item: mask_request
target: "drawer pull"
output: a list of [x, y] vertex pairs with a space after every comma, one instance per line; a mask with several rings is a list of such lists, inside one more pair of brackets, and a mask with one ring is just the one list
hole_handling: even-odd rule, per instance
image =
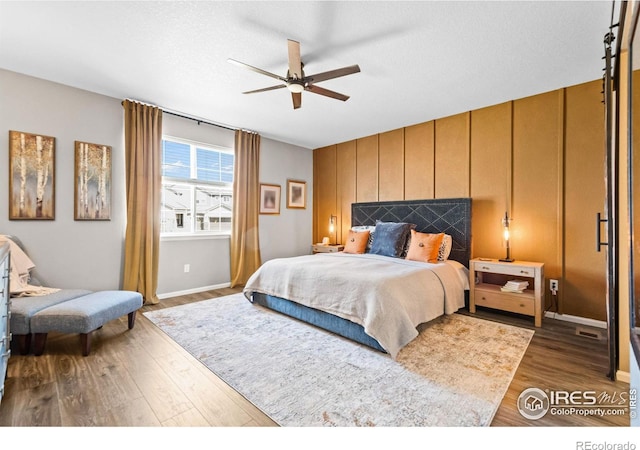
[[490, 270], [490, 267], [484, 266], [481, 268], [484, 270]]
[[521, 270], [520, 273], [523, 274], [529, 274], [530, 272], [526, 270]]

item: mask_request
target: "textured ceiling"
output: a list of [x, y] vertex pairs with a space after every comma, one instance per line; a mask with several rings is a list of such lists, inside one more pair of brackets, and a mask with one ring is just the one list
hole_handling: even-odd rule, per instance
[[[612, 1], [385, 2], [322, 1], [318, 2], [213, 2], [209, 1], [23, 2], [0, 1], [0, 67], [118, 98], [132, 98], [217, 123], [254, 130], [270, 138], [312, 149], [600, 78], [602, 74], [603, 39], [612, 18]], [[352, 97], [344, 102], [305, 92], [301, 109], [293, 110], [290, 94], [285, 88], [246, 96], [240, 92], [278, 84], [276, 80], [227, 63], [229, 57], [283, 76], [287, 73], [287, 38], [299, 41], [307, 75], [359, 63], [362, 72], [318, 84]]]

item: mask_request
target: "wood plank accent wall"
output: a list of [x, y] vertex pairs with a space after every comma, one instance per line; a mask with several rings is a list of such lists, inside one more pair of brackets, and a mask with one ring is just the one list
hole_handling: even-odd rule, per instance
[[[568, 311], [577, 312], [577, 315], [592, 317], [598, 315], [601, 308], [597, 300], [605, 298], [607, 290], [606, 279], [600, 275], [606, 270], [606, 251], [595, 252], [595, 230], [596, 212], [605, 212], [605, 154], [604, 147], [605, 137], [603, 108], [593, 108], [592, 104], [602, 99], [602, 85], [598, 83], [591, 83], [567, 88], [565, 92], [566, 121], [565, 128], [565, 169], [564, 178], [565, 200], [564, 229], [564, 292], [561, 312]], [[585, 149], [594, 148], [594, 143], [603, 143], [601, 152], [590, 152], [586, 158]]]
[[[562, 244], [559, 238], [562, 224], [561, 219], [559, 188], [561, 184], [559, 160], [562, 155], [562, 150], [559, 146], [559, 136], [562, 132], [559, 121], [558, 112], [562, 98], [562, 91], [555, 91], [514, 101], [513, 132], [513, 208], [511, 229], [512, 237], [512, 255], [516, 258], [545, 262], [545, 277], [559, 279], [561, 274], [561, 263], [558, 259], [558, 250]], [[545, 295], [549, 301], [551, 296]]]
[[404, 198], [404, 166], [405, 162], [404, 153], [404, 129], [400, 129], [388, 132], [379, 134], [379, 176], [378, 197], [379, 201], [392, 200], [400, 198]]
[[505, 250], [501, 237], [501, 220], [506, 209], [512, 218], [512, 255], [515, 259], [545, 262], [545, 278], [556, 278], [561, 283], [558, 298], [552, 299], [546, 282], [545, 290], [547, 305], [565, 314], [605, 320], [605, 268], [603, 255], [595, 252], [595, 214], [604, 208], [603, 129], [604, 119], [600, 93], [601, 79], [592, 82], [402, 128], [314, 150], [314, 242], [327, 234], [329, 215], [338, 215], [340, 243], [350, 228], [350, 203], [367, 201], [461, 197], [472, 196], [473, 257], [504, 257]]
[[[330, 237], [331, 243], [336, 243], [336, 236], [329, 236], [329, 222], [331, 215], [337, 215], [337, 157], [337, 145], [332, 145], [320, 149], [314, 150], [314, 212], [314, 242], [320, 242], [324, 236]], [[321, 187], [316, 189], [317, 185]]]
[[405, 138], [405, 147], [404, 152], [405, 162], [404, 185], [405, 199], [409, 200], [428, 199], [435, 198], [435, 161], [434, 157], [435, 151], [435, 121], [428, 122], [404, 128]]
[[471, 117], [471, 183], [473, 240], [472, 245], [472, 255], [506, 255], [506, 249], [502, 238], [503, 228], [499, 218], [504, 216], [507, 210], [511, 216], [512, 152], [512, 102], [473, 111]]
[[337, 144], [337, 179], [338, 223], [338, 234], [337, 241], [341, 243], [345, 242], [351, 223], [351, 204], [356, 201], [356, 150], [357, 142], [354, 140], [348, 142]]
[[435, 124], [435, 164], [436, 168], [435, 183], [435, 198], [469, 197], [469, 173], [470, 163], [469, 159], [470, 145], [469, 135], [470, 131], [470, 113], [464, 113], [437, 120]]
[[356, 155], [357, 159], [356, 170], [356, 196], [357, 202], [365, 202], [378, 201], [378, 168], [379, 164], [378, 149], [378, 135], [374, 135], [356, 140]]

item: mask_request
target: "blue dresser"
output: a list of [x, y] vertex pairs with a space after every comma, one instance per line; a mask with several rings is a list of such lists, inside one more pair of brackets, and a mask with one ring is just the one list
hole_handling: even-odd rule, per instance
[[9, 327], [10, 323], [10, 301], [9, 278], [10, 263], [9, 254], [9, 243], [5, 243], [0, 246], [0, 403], [4, 394], [4, 386], [7, 370], [8, 361], [11, 351], [10, 349], [11, 335]]

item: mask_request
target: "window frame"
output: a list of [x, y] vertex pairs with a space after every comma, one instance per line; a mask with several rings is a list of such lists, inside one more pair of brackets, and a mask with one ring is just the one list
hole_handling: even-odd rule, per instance
[[[224, 230], [198, 230], [198, 188], [204, 189], [221, 188], [220, 196], [221, 200], [228, 190], [230, 198], [229, 204], [233, 206], [233, 182], [198, 180], [197, 154], [198, 149], [208, 150], [231, 155], [235, 166], [235, 153], [233, 148], [226, 147], [194, 140], [163, 134], [161, 142], [168, 141], [188, 145], [190, 154], [189, 178], [162, 176], [162, 186], [161, 211], [160, 215], [161, 227], [160, 237], [164, 240], [175, 238], [230, 236], [232, 229]], [[182, 231], [163, 231], [163, 216], [165, 209], [164, 192], [166, 186], [171, 184], [190, 189], [190, 196], [189, 213], [183, 213], [183, 226], [188, 223], [190, 229]], [[161, 173], [164, 173], [164, 151], [163, 149], [161, 164], [162, 164]], [[233, 210], [231, 206], [230, 211], [231, 216], [230, 223], [233, 216]], [[190, 213], [190, 219], [184, 216]]]

